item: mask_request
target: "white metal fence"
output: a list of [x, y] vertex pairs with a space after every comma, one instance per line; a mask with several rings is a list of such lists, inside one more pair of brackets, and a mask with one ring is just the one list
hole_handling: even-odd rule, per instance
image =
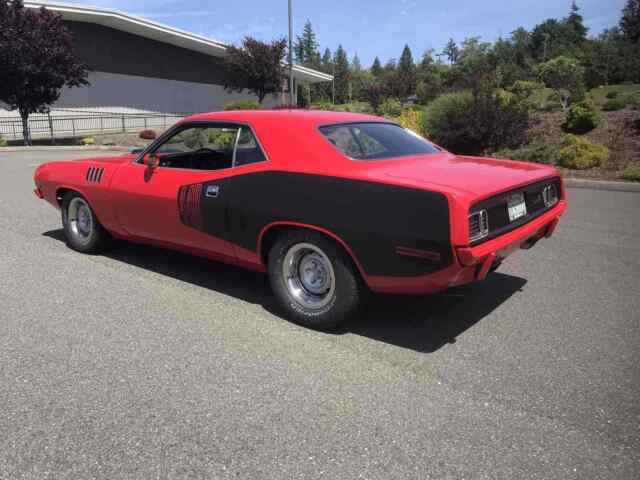
[[[162, 113], [131, 110], [127, 111], [102, 111], [72, 110], [66, 109], [51, 112], [47, 114], [33, 114], [29, 116], [29, 122], [32, 138], [37, 139], [71, 138], [90, 135], [116, 133], [138, 132], [143, 129], [165, 129], [175, 123], [186, 115], [182, 113]], [[13, 115], [2, 115], [0, 119], [0, 136], [8, 140], [21, 140], [23, 136], [23, 127], [21, 117]]]

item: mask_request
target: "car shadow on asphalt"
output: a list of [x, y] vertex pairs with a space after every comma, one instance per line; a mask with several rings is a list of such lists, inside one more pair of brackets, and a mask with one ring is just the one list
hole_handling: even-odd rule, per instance
[[[459, 336], [487, 316], [519, 291], [527, 283], [524, 278], [496, 272], [489, 275], [485, 281], [450, 289], [445, 292], [422, 296], [378, 295], [373, 297], [361, 315], [344, 327], [326, 334], [333, 335], [356, 334], [367, 338], [424, 353], [434, 352], [447, 344], [454, 343]], [[197, 286], [260, 305], [271, 314], [281, 317], [278, 307], [272, 295], [266, 275], [232, 266], [165, 249], [123, 242], [119, 242], [114, 248], [102, 254], [102, 256]], [[42, 233], [46, 237], [64, 242], [63, 229]]]

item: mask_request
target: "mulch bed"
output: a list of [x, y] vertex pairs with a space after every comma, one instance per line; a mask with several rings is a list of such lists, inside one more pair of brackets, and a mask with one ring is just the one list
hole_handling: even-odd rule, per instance
[[[627, 166], [635, 165], [640, 166], [640, 132], [632, 127], [633, 119], [640, 115], [638, 111], [626, 109], [620, 111], [602, 112], [602, 118], [597, 128], [584, 135], [588, 141], [606, 146], [610, 152], [610, 158], [607, 165], [587, 170], [572, 170], [561, 168], [560, 169], [566, 177], [575, 178], [609, 180], [620, 180], [622, 173]], [[565, 117], [565, 112], [541, 113], [537, 122], [530, 128], [528, 133], [531, 140], [540, 140], [559, 149], [566, 134], [562, 128]]]

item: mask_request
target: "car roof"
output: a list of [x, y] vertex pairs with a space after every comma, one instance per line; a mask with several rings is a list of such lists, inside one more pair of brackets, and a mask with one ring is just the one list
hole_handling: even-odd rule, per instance
[[329, 168], [333, 172], [340, 170], [339, 164], [354, 164], [320, 134], [310, 134], [317, 131], [318, 126], [345, 123], [368, 122], [382, 122], [391, 123], [389, 120], [371, 115], [343, 112], [295, 109], [282, 109], [280, 110], [266, 110], [226, 111], [198, 114], [184, 119], [179, 123], [190, 122], [229, 122], [246, 123], [252, 126], [262, 147], [269, 158], [273, 167], [282, 170], [301, 172], [317, 171]]
[[315, 126], [324, 124], [356, 122], [389, 122], [386, 119], [372, 115], [344, 112], [298, 109], [274, 109], [272, 110], [248, 110], [226, 111], [215, 112], [198, 114], [185, 118], [184, 121], [224, 121], [247, 122], [256, 124], [260, 124], [285, 121], [290, 124], [292, 122], [299, 123], [303, 123], [307, 126]]

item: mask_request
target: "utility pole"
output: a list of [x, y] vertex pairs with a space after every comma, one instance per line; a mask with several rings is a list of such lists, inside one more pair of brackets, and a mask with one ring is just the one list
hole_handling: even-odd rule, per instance
[[289, 101], [291, 107], [294, 102], [293, 98], [294, 92], [293, 64], [293, 25], [292, 4], [292, 0], [288, 0], [288, 7], [289, 29], [289, 44], [288, 48], [289, 72], [289, 86], [290, 94]]
[[332, 84], [332, 104], [335, 105], [335, 61], [333, 61], [332, 64], [332, 71], [333, 75]]

